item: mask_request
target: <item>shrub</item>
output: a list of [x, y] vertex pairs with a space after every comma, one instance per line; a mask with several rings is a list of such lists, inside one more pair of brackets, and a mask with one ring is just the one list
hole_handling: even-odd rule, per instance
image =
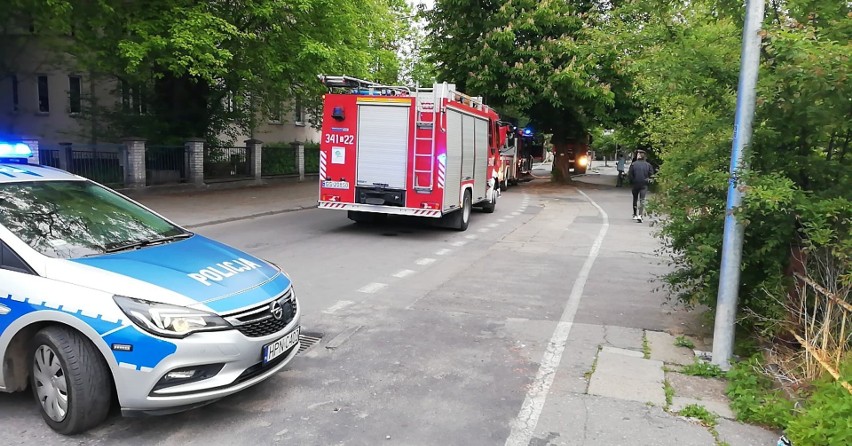
[[792, 416], [793, 403], [786, 398], [780, 390], [776, 389], [772, 380], [762, 372], [762, 366], [758, 355], [748, 360], [735, 364], [727, 374], [728, 382], [727, 394], [731, 400], [731, 406], [740, 421], [758, 424], [780, 429], [786, 427]]

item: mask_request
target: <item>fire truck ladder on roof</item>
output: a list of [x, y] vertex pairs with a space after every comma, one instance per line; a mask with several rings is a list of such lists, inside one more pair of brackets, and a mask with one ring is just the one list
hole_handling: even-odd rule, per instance
[[[436, 107], [436, 98], [434, 88], [415, 88], [415, 101], [416, 105], [415, 110], [416, 116], [415, 145], [413, 169], [414, 185], [414, 190], [431, 191], [434, 185], [436, 137], [436, 129], [435, 120], [438, 115], [440, 104]], [[425, 174], [428, 178], [427, 184], [421, 184], [419, 178], [419, 174]], [[419, 160], [424, 160], [429, 167], [425, 169], [418, 169]], [[421, 142], [428, 144], [429, 152], [420, 152]], [[429, 136], [421, 136], [421, 130], [429, 130]], [[424, 119], [424, 114], [430, 115], [432, 119]]]
[[385, 85], [344, 75], [340, 76], [318, 75], [319, 81], [330, 90], [337, 89], [346, 89], [348, 93], [371, 95], [411, 95], [410, 88], [403, 86], [395, 86]]

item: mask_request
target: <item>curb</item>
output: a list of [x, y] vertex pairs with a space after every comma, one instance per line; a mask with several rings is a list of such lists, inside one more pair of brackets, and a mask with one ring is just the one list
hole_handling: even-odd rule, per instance
[[261, 217], [281, 214], [317, 208], [316, 204], [311, 206], [300, 206], [298, 207], [279, 210], [262, 212], [235, 217], [231, 217], [222, 219], [214, 220], [186, 225], [182, 225], [184, 228], [191, 229], [238, 221]]

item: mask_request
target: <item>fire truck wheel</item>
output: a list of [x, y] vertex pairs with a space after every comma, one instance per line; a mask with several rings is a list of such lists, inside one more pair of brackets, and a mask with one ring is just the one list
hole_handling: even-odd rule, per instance
[[491, 199], [487, 202], [482, 205], [482, 211], [485, 213], [493, 213], [495, 210], [497, 202], [497, 188], [495, 187], [491, 192]]
[[463, 204], [461, 209], [448, 215], [448, 226], [459, 231], [464, 231], [468, 228], [472, 207], [472, 199], [470, 190], [466, 190], [464, 194]]

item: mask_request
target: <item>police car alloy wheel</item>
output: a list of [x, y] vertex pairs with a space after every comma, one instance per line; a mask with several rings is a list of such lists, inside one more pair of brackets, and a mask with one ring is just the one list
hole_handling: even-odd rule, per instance
[[31, 386], [44, 419], [51, 428], [60, 433], [68, 435], [82, 432], [101, 423], [107, 416], [110, 405], [112, 387], [110, 378], [102, 358], [89, 341], [70, 329], [56, 326], [43, 329], [35, 335], [32, 344], [30, 359]]

